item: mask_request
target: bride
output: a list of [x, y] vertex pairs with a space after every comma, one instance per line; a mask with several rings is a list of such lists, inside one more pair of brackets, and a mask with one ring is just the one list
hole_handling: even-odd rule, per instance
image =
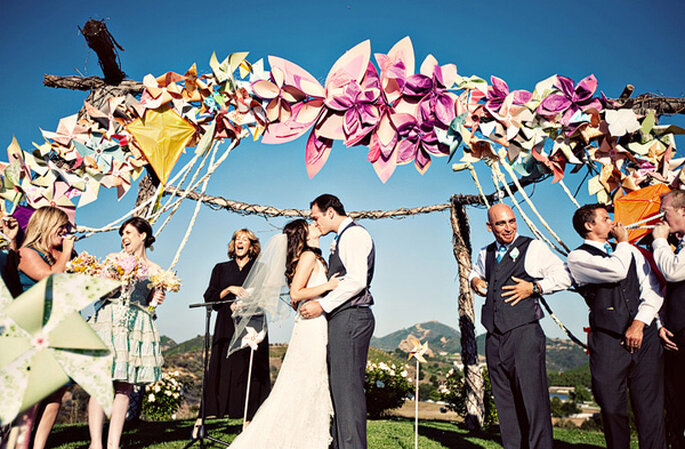
[[[266, 277], [276, 274], [281, 277], [283, 272], [290, 290], [291, 304], [298, 310], [289, 345], [279, 375], [269, 396], [259, 409], [250, 424], [231, 444], [232, 449], [249, 448], [310, 449], [327, 449], [331, 441], [330, 422], [333, 412], [329, 389], [326, 357], [327, 337], [327, 322], [324, 316], [305, 320], [299, 313], [300, 306], [306, 301], [317, 298], [337, 287], [339, 281], [337, 275], [327, 280], [325, 263], [320, 253], [319, 244], [320, 231], [313, 225], [299, 218], [287, 224], [282, 233], [271, 240], [264, 253], [269, 253], [269, 247], [280, 247], [275, 253], [284, 252], [284, 259], [266, 257], [258, 268], [267, 271]], [[246, 289], [250, 294], [248, 301], [260, 295], [250, 291], [248, 276]], [[269, 290], [254, 282], [256, 290]], [[270, 293], [272, 303], [275, 295]]]

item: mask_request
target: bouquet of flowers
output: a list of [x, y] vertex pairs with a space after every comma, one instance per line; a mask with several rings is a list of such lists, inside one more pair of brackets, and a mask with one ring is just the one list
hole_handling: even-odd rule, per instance
[[101, 275], [104, 277], [121, 281], [125, 285], [127, 285], [137, 278], [144, 278], [147, 274], [147, 267], [134, 255], [123, 253], [116, 253], [108, 256], [104, 261]]
[[160, 380], [152, 384], [146, 385], [143, 400], [143, 413], [146, 418], [157, 421], [172, 419], [176, 418], [175, 414], [183, 400], [183, 385], [179, 378], [180, 374], [177, 370], [173, 372], [163, 372]]
[[[181, 281], [174, 272], [163, 270], [161, 269], [150, 275], [149, 279], [150, 279], [149, 287], [166, 291], [178, 292], [181, 286]], [[148, 311], [153, 312], [158, 305], [156, 300], [153, 300], [148, 307]]]
[[84, 251], [82, 251], [78, 256], [67, 263], [66, 271], [70, 273], [76, 273], [85, 274], [91, 276], [100, 276], [104, 266], [95, 256], [91, 255]]

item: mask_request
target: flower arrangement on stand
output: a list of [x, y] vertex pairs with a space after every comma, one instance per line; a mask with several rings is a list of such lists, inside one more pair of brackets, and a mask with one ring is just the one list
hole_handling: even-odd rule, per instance
[[163, 372], [162, 377], [159, 381], [145, 386], [145, 391], [143, 397], [142, 412], [144, 417], [149, 420], [158, 421], [176, 419], [176, 413], [180, 406], [183, 400], [183, 393], [184, 387], [182, 383], [179, 379], [179, 371]]
[[370, 419], [378, 419], [388, 410], [400, 407], [412, 390], [406, 367], [397, 367], [393, 364], [388, 366], [385, 362], [375, 363], [369, 361], [366, 366], [365, 385], [367, 412]]

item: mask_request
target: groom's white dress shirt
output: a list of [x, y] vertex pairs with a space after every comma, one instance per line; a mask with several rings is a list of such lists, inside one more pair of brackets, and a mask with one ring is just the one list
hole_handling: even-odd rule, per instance
[[[571, 277], [563, 262], [558, 256], [554, 254], [544, 242], [534, 239], [531, 242], [526, 253], [524, 261], [524, 269], [530, 276], [536, 278], [538, 283], [544, 294], [567, 289], [571, 284]], [[486, 254], [487, 245], [480, 250], [477, 262], [473, 267], [468, 279], [470, 283], [474, 277], [478, 277], [483, 280], [487, 281], [485, 273]], [[510, 245], [502, 245], [498, 241], [496, 251], [502, 246], [509, 247], [515, 242], [519, 235], [518, 233]], [[503, 257], [511, 257], [507, 255]]]
[[[318, 301], [325, 313], [330, 312], [367, 287], [368, 258], [373, 246], [372, 240], [367, 230], [360, 226], [355, 226], [345, 232], [344, 236], [338, 244], [339, 256], [346, 270], [346, 274], [344, 275], [337, 288], [331, 291], [323, 298]], [[337, 236], [354, 221], [348, 217], [340, 225], [336, 232]]]
[[[609, 258], [593, 255], [583, 250], [574, 250], [567, 256], [567, 262], [572, 275], [579, 286], [592, 283], [604, 283], [617, 282], [626, 278], [633, 258], [635, 258], [637, 275], [640, 286], [640, 301], [635, 319], [649, 325], [657, 314], [663, 302], [663, 298], [657, 278], [653, 274], [649, 264], [639, 250], [627, 242], [620, 242]], [[604, 243], [585, 239], [584, 243], [595, 247], [605, 252]]]

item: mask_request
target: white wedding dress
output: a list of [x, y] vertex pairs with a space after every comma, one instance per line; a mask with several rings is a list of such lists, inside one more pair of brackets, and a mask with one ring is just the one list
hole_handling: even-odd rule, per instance
[[[326, 355], [327, 351], [327, 319], [323, 316], [311, 319], [303, 319], [298, 311], [287, 351], [279, 375], [269, 396], [261, 406], [248, 426], [230, 445], [230, 449], [327, 449], [331, 441], [330, 430], [330, 423], [333, 412], [329, 389]], [[327, 282], [325, 269], [322, 263], [318, 261], [306, 287], [316, 286]]]

